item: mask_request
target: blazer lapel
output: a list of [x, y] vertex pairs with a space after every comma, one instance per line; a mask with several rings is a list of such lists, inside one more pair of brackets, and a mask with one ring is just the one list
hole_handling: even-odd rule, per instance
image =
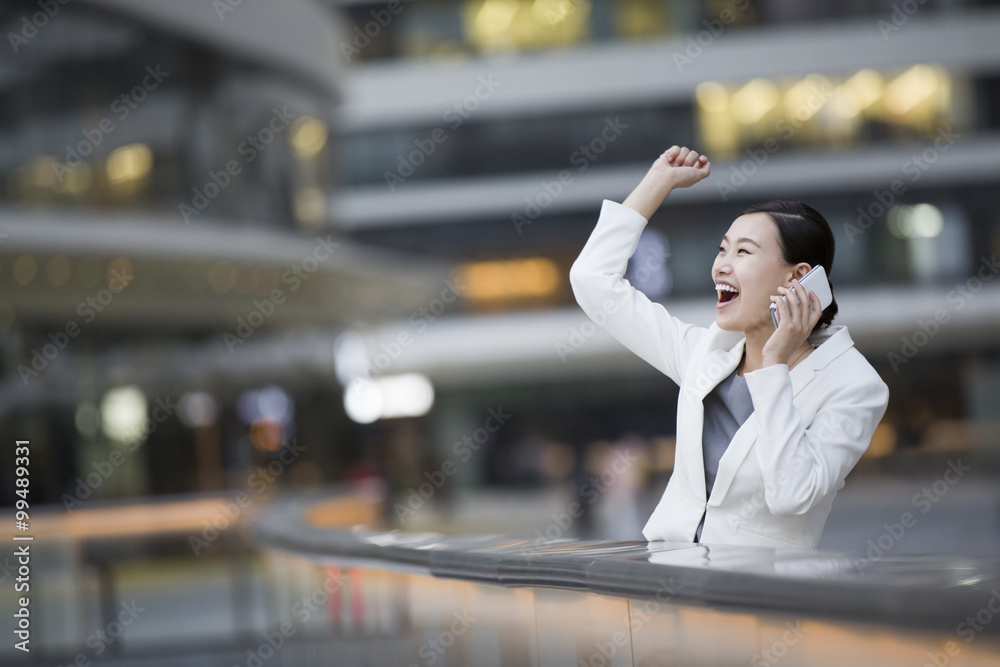
[[[715, 506], [720, 504], [727, 493], [740, 466], [757, 439], [756, 413], [754, 411], [736, 433], [720, 460], [716, 478], [708, 504]], [[844, 327], [837, 327], [834, 331], [826, 332], [822, 343], [808, 356], [788, 373], [792, 386], [793, 398], [815, 377], [818, 369], [822, 369], [831, 361], [854, 344]], [[732, 349], [737, 350], [737, 362], [741, 358], [743, 348], [741, 344]], [[703, 456], [699, 453], [698, 460], [704, 466]]]

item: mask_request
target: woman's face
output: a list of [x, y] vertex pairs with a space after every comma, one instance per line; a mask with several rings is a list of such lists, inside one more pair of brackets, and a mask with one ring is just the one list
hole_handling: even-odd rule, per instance
[[[790, 265], [785, 263], [780, 252], [777, 226], [766, 213], [753, 213], [740, 216], [732, 224], [722, 240], [712, 268], [712, 276], [717, 288], [717, 325], [724, 330], [745, 332], [764, 327], [774, 330], [769, 309], [771, 295], [779, 294], [777, 286], [791, 287], [791, 278], [802, 276], [810, 267], [808, 263]], [[729, 285], [738, 292], [719, 287], [720, 283]]]

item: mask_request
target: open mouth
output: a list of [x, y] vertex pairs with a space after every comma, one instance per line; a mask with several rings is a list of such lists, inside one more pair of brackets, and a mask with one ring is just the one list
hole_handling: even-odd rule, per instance
[[739, 298], [739, 292], [734, 290], [733, 288], [721, 287], [718, 290], [718, 296], [717, 307], [725, 306]]

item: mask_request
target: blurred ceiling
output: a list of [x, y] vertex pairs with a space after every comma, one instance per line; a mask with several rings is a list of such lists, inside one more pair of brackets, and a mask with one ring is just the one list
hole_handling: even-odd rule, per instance
[[335, 41], [336, 13], [310, 0], [219, 0], [215, 2], [164, 0], [80, 0], [84, 3], [199, 43], [207, 48], [306, 78], [336, 97], [341, 62]]

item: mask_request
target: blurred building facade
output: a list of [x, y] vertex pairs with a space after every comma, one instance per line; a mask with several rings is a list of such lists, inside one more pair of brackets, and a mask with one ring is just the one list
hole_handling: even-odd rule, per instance
[[[82, 501], [245, 487], [255, 470], [300, 446], [292, 481], [319, 484], [347, 435], [332, 363], [332, 331], [367, 317], [382, 317], [427, 296], [424, 284], [442, 272], [437, 264], [363, 248], [323, 227], [325, 199], [333, 186], [329, 125], [339, 99], [334, 9], [308, 2], [187, 5], [153, 2], [7, 3], [0, 10], [4, 33], [0, 134], [0, 271], [3, 275], [0, 319], [3, 377], [0, 386], [0, 429], [10, 437], [32, 441], [35, 502], [61, 502], [72, 510]], [[13, 486], [5, 485], [5, 500], [13, 501]]]

